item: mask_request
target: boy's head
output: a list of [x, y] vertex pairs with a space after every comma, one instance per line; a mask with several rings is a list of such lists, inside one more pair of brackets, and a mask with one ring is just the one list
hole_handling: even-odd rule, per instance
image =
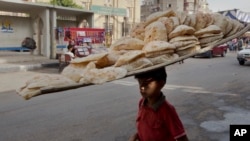
[[160, 94], [161, 90], [164, 86], [166, 82], [167, 78], [167, 74], [164, 67], [150, 71], [135, 75], [135, 79], [137, 79], [139, 83], [139, 85], [140, 91], [143, 97], [147, 97], [158, 96], [156, 95]]
[[144, 78], [144, 79], [151, 78], [155, 80], [159, 80], [158, 81], [162, 80], [166, 82], [167, 76], [167, 74], [164, 67], [161, 68], [149, 71], [135, 75], [135, 79], [139, 79]]

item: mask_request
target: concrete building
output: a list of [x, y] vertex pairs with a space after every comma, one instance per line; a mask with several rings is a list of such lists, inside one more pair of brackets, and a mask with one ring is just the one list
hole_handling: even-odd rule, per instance
[[184, 0], [184, 11], [189, 12], [187, 13], [192, 14], [198, 12], [202, 12], [206, 13], [211, 12], [209, 9], [208, 5], [207, 0]]
[[4, 0], [0, 0], [0, 20], [2, 24], [2, 29], [0, 33], [1, 42], [0, 43], [0, 50], [11, 49], [19, 47], [20, 48], [22, 40], [26, 37], [33, 37], [37, 44], [37, 48], [33, 54], [42, 55], [51, 58], [55, 58], [57, 47], [63, 45], [64, 47], [67, 43], [62, 40], [63, 32], [60, 36], [58, 41], [55, 39], [57, 34], [55, 32], [56, 29], [62, 29], [65, 27], [82, 27], [105, 28], [106, 32], [110, 32], [112, 36], [113, 41], [127, 35], [131, 27], [136, 23], [140, 22], [140, 2], [137, 0], [107, 0], [103, 1], [97, 0], [75, 0], [73, 1], [84, 8], [76, 8], [62, 7], [60, 6], [49, 4], [49, 0], [18, 0], [14, 1]]
[[[127, 35], [134, 24], [140, 22], [140, 1], [138, 0], [73, 0], [77, 5], [82, 6], [83, 9], [94, 13], [93, 22], [92, 26], [90, 26], [88, 22], [86, 23], [87, 20], [83, 19], [82, 24], [77, 27], [85, 27], [104, 28], [106, 31], [111, 33], [113, 41], [114, 41], [122, 37]], [[51, 0], [36, 0], [36, 2], [48, 2]]]
[[207, 0], [143, 0], [141, 7], [141, 21], [144, 21], [146, 18], [148, 16], [154, 12], [160, 11], [164, 11], [170, 9], [170, 8], [175, 10], [176, 11], [184, 11], [190, 14], [198, 12], [210, 12], [208, 6]]

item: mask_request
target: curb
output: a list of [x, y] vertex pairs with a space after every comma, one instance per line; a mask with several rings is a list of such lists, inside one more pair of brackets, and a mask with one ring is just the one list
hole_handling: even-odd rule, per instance
[[42, 68], [51, 67], [59, 67], [59, 63], [57, 62], [53, 63], [49, 63], [35, 64], [20, 65], [6, 66], [0, 66], [0, 73], [13, 72], [28, 71]]

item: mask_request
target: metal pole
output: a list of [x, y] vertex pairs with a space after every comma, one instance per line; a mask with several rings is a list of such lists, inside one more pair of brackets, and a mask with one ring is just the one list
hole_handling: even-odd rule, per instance
[[136, 0], [134, 0], [134, 4], [133, 13], [133, 28], [135, 24], [135, 14], [136, 8], [135, 10], [136, 6]]

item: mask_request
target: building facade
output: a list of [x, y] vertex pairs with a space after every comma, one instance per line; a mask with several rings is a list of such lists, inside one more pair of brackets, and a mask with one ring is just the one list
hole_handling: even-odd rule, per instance
[[[77, 27], [87, 27], [100, 28], [104, 28], [106, 32], [109, 32], [112, 36], [112, 40], [113, 42], [118, 39], [124, 36], [127, 36], [129, 32], [132, 27], [136, 23], [140, 22], [140, 1], [138, 0], [73, 0], [77, 5], [82, 7], [85, 10], [94, 12], [93, 23], [89, 25], [89, 21], [85, 19], [83, 19], [82, 23]], [[42, 3], [47, 3], [51, 0], [32, 0], [34, 1]]]
[[[137, 0], [106, 0], [102, 1], [98, 0], [72, 0], [83, 8], [72, 8], [59, 6], [50, 4], [50, 0], [21, 0], [19, 1], [0, 1], [0, 18], [2, 25], [2, 29], [0, 33], [1, 42], [0, 43], [0, 50], [4, 48], [20, 47], [22, 40], [26, 37], [30, 37], [34, 38], [37, 44], [37, 49], [35, 50], [35, 54], [45, 56], [51, 58], [55, 58], [55, 51], [57, 46], [64, 46], [68, 44], [63, 39], [63, 32], [59, 34], [56, 32], [65, 27], [77, 27], [104, 28], [106, 32], [110, 33], [113, 42], [123, 36], [127, 36], [130, 29], [134, 24], [140, 22], [140, 2]], [[60, 38], [56, 39], [58, 34]]]
[[198, 12], [210, 12], [210, 9], [209, 11], [207, 0], [144, 0], [142, 1], [141, 10], [141, 21], [143, 21], [147, 18], [146, 17], [155, 12], [160, 11], [165, 11], [169, 9], [173, 9], [177, 11], [184, 11], [190, 14]]

